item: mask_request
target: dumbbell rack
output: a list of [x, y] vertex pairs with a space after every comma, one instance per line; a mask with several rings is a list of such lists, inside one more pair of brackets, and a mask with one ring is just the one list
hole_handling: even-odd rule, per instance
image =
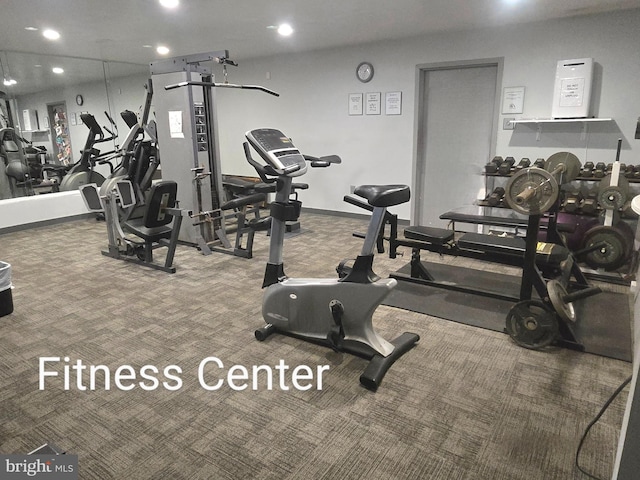
[[[616, 202], [622, 205], [621, 198], [629, 204], [632, 195], [628, 188], [630, 184], [640, 184], [640, 178], [633, 178], [620, 174], [618, 184], [610, 173], [617, 173], [621, 166], [619, 161], [621, 143], [619, 139], [616, 160], [610, 167], [601, 166], [602, 173], [598, 176], [582, 176], [583, 170], [572, 180], [578, 182], [601, 182], [600, 186], [588, 201], [592, 206], [592, 211], [578, 211], [577, 207], [571, 211], [562, 208], [562, 204], [558, 206], [558, 213], [572, 216], [570, 222], [578, 226], [578, 232], [569, 238], [571, 247], [577, 251], [598, 241], [606, 241], [609, 247], [608, 254], [592, 253], [583, 258], [593, 270], [588, 273], [589, 277], [612, 283], [629, 285], [628, 275], [623, 272], [619, 274], [607, 273], [617, 270], [626, 265], [630, 271], [632, 267], [633, 253], [634, 224], [628, 224], [632, 217], [625, 214], [630, 208], [617, 207]], [[501, 157], [496, 157], [488, 164], [484, 175], [486, 180], [485, 187], [487, 192], [503, 189], [499, 187], [495, 188], [495, 178], [510, 178], [519, 171], [512, 157], [510, 162], [504, 161]], [[477, 201], [478, 206], [488, 206], [496, 208], [508, 208], [502, 199], [495, 199], [496, 195], [488, 194], [486, 199]], [[603, 225], [598, 226], [597, 218], [606, 215]], [[509, 162], [511, 166], [508, 173], [505, 167]], [[586, 226], [581, 231], [580, 226]], [[537, 164], [543, 159], [538, 159]]]

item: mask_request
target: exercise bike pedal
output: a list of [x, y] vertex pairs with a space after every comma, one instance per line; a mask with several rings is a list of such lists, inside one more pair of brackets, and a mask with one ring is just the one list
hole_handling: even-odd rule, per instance
[[337, 352], [342, 351], [342, 346], [345, 335], [342, 323], [342, 316], [344, 313], [344, 305], [339, 301], [334, 299], [328, 304], [335, 324], [329, 331], [326, 338], [328, 343], [333, 350]]

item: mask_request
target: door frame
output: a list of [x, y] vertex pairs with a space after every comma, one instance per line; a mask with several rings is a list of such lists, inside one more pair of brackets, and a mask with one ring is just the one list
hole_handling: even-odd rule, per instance
[[494, 114], [491, 137], [491, 144], [489, 158], [495, 155], [500, 111], [503, 71], [504, 57], [420, 64], [416, 65], [415, 77], [414, 136], [414, 147], [412, 167], [412, 182], [413, 200], [411, 208], [411, 224], [418, 224], [421, 213], [421, 206], [424, 198], [423, 183], [425, 172], [424, 158], [426, 151], [423, 132], [425, 127], [425, 119], [427, 95], [424, 86], [428, 73], [433, 71], [483, 67], [496, 67], [496, 86], [494, 106]]

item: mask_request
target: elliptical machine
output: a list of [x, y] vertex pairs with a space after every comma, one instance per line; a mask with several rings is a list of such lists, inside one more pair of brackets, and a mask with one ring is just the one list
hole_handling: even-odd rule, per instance
[[80, 115], [83, 123], [90, 129], [79, 161], [75, 163], [62, 179], [59, 188], [60, 191], [69, 191], [78, 190], [82, 185], [94, 183], [99, 186], [105, 181], [105, 177], [94, 170], [95, 163], [101, 152], [93, 147], [97, 144], [112, 141], [116, 135], [105, 127], [110, 136], [105, 138], [103, 131], [92, 114], [84, 113]]
[[[306, 173], [308, 160], [311, 167], [327, 167], [342, 160], [336, 156], [317, 158], [302, 155], [282, 132], [272, 129], [259, 129], [247, 132], [244, 147], [246, 157], [265, 183], [276, 183], [276, 199], [271, 205], [271, 230], [269, 257], [262, 288], [266, 288], [262, 310], [266, 325], [254, 332], [260, 342], [275, 332], [286, 334], [308, 341], [328, 346], [337, 351], [353, 354], [370, 360], [368, 367], [360, 377], [360, 384], [374, 392], [395, 360], [411, 349], [419, 340], [418, 334], [404, 333], [390, 343], [376, 333], [372, 324], [373, 313], [398, 282], [393, 279], [381, 279], [372, 270], [374, 251], [378, 235], [387, 207], [407, 202], [410, 197], [409, 187], [404, 185], [366, 185], [356, 188], [355, 193], [365, 198], [374, 209], [362, 250], [349, 275], [340, 279], [287, 278], [283, 266], [283, 248], [286, 221], [297, 220], [302, 202], [291, 200], [292, 178]], [[268, 164], [262, 166], [251, 157], [249, 143]]]

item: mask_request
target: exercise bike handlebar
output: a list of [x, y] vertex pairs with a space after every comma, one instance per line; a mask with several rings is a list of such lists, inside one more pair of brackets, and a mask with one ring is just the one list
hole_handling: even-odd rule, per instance
[[320, 157], [316, 157], [308, 155], [303, 155], [304, 159], [309, 162], [311, 167], [319, 168], [328, 167], [332, 164], [341, 164], [341, 158], [336, 155], [332, 155]]
[[170, 90], [187, 86], [197, 86], [217, 88], [234, 88], [239, 89], [258, 90], [274, 96], [279, 97], [279, 93], [261, 86], [257, 85], [246, 85], [223, 83], [206, 82], [192, 81], [186, 81], [175, 84], [166, 85], [164, 90]]
[[263, 182], [268, 183], [272, 183], [276, 181], [277, 173], [271, 167], [267, 165], [263, 165], [257, 162], [252, 158], [248, 142], [244, 142], [243, 145], [245, 156], [249, 164], [254, 167]]

